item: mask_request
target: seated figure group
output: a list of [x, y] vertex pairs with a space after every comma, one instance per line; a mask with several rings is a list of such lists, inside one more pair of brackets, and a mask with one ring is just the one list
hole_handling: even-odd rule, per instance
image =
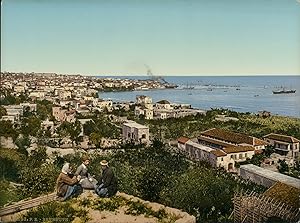
[[88, 157], [82, 157], [82, 165], [78, 166], [77, 170], [73, 173], [69, 163], [65, 163], [62, 168], [61, 172], [57, 178], [56, 191], [58, 198], [63, 201], [67, 199], [78, 195], [82, 193], [83, 189], [94, 190], [96, 194], [102, 197], [109, 197], [114, 196], [117, 192], [117, 180], [112, 170], [108, 165], [108, 163], [106, 160], [102, 160], [100, 163], [102, 169], [102, 173], [101, 177], [97, 180], [89, 173], [88, 168], [90, 161]]

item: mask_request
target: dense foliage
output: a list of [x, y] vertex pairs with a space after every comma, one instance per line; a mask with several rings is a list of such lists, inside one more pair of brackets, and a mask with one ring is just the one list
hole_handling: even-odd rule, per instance
[[[213, 128], [221, 128], [251, 135], [260, 138], [270, 133], [284, 134], [300, 138], [300, 119], [298, 118], [276, 116], [272, 116], [265, 118], [248, 113], [240, 113], [224, 109], [214, 109], [207, 111], [206, 115], [199, 115], [180, 118], [171, 118], [163, 120], [148, 120], [140, 119], [139, 122], [149, 125], [150, 131], [155, 137], [163, 139], [176, 139], [181, 136], [197, 137], [201, 131]], [[220, 114], [238, 118], [238, 121], [230, 121], [224, 122], [215, 120], [216, 115], [220, 115]]]
[[[213, 169], [206, 163], [199, 163], [196, 165], [185, 159], [180, 153], [170, 149], [159, 141], [154, 141], [150, 147], [144, 148], [140, 146], [125, 146], [110, 153], [97, 153], [90, 154], [91, 163], [89, 167], [90, 173], [96, 177], [101, 175], [101, 167], [99, 163], [103, 158], [108, 160], [118, 179], [119, 191], [138, 196], [144, 199], [161, 203], [167, 205], [182, 209], [196, 216], [199, 221], [207, 221], [216, 222], [229, 221], [228, 217], [232, 210], [232, 203], [231, 199], [236, 190], [252, 190], [263, 191], [264, 189], [254, 184], [231, 175], [220, 170]], [[63, 156], [57, 153], [48, 158], [44, 148], [40, 148], [26, 156], [16, 151], [15, 160], [20, 159], [20, 165], [15, 166], [15, 171], [14, 178], [4, 175], [4, 180], [12, 180], [23, 184], [19, 189], [19, 193], [26, 197], [31, 196], [33, 197], [45, 193], [53, 192], [56, 179], [64, 162], [70, 162], [74, 169], [81, 163], [81, 158], [83, 154], [79, 152]], [[11, 164], [8, 159], [4, 161], [6, 168]], [[2, 172], [8, 172], [4, 168], [2, 166]]]
[[120, 128], [110, 121], [108, 117], [103, 115], [99, 115], [98, 117], [93, 119], [93, 120], [88, 122], [83, 126], [84, 134], [90, 137], [90, 139], [94, 145], [95, 144], [98, 149], [101, 145], [101, 140], [104, 138], [115, 138], [113, 139], [119, 138], [121, 133]]

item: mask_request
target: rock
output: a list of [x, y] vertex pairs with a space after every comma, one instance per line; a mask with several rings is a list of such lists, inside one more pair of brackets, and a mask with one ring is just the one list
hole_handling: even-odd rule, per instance
[[77, 217], [71, 222], [74, 223], [85, 223], [78, 217]]

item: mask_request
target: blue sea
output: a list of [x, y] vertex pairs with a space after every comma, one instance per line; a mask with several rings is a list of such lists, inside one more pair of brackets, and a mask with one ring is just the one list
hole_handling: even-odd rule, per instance
[[[179, 88], [175, 89], [148, 90], [142, 91], [118, 92], [104, 92], [100, 93], [100, 97], [104, 99], [110, 99], [114, 101], [135, 101], [136, 95], [146, 95], [152, 97], [154, 102], [165, 99], [175, 103], [186, 103], [190, 104], [195, 108], [203, 109], [207, 110], [213, 108], [226, 108], [240, 112], [251, 112], [256, 113], [262, 110], [266, 110], [278, 115], [300, 117], [300, 76], [168, 76], [164, 79], [170, 83], [178, 84]], [[295, 89], [297, 93], [291, 94], [273, 94], [272, 91], [283, 89]], [[147, 79], [147, 76], [141, 76], [121, 77], [117, 78], [142, 79]]]

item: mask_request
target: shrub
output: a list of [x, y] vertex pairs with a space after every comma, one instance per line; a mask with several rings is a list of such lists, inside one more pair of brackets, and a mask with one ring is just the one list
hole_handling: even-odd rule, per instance
[[19, 182], [20, 171], [21, 171], [22, 166], [25, 162], [26, 157], [17, 151], [13, 149], [6, 149], [0, 148], [0, 177], [4, 180]]
[[26, 167], [21, 171], [21, 181], [24, 186], [23, 187], [23, 193], [24, 195], [34, 197], [44, 193], [53, 192], [55, 188], [56, 180], [59, 174], [60, 170], [57, 168], [52, 164], [45, 164], [41, 166], [36, 168]]
[[83, 209], [74, 207], [70, 202], [60, 203], [56, 202], [52, 202], [47, 204], [46, 204], [33, 209], [32, 209], [23, 215], [22, 215], [20, 220], [23, 221], [28, 221], [49, 222], [71, 222], [77, 217], [78, 217], [85, 222], [88, 220], [87, 211]]

